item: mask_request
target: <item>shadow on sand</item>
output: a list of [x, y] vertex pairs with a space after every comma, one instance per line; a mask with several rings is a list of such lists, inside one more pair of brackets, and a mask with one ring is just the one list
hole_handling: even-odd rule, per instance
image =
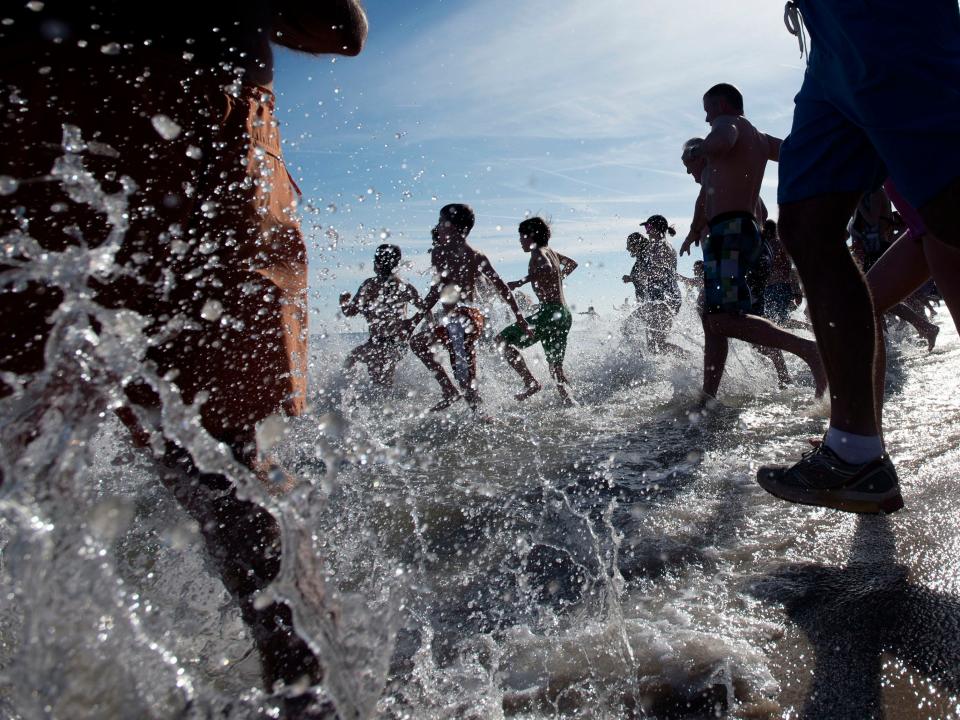
[[768, 603], [783, 605], [791, 621], [804, 631], [816, 651], [812, 683], [799, 717], [806, 719], [885, 718], [882, 684], [883, 655], [892, 656], [949, 694], [960, 694], [960, 599], [910, 582], [907, 568], [896, 563], [893, 531], [887, 518], [866, 516], [860, 517], [847, 566], [836, 567], [811, 564], [787, 564], [755, 582], [750, 593]]

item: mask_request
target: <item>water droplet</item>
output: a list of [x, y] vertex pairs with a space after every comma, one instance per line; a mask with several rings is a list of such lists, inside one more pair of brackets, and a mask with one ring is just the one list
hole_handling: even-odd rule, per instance
[[337, 207], [335, 204], [331, 203], [326, 206], [326, 210], [331, 213], [333, 213], [337, 212]]
[[495, 229], [498, 231], [502, 231], [502, 225], [499, 225], [499, 224], [495, 226]]
[[151, 122], [154, 128], [162, 138], [169, 141], [174, 139], [180, 134], [181, 130], [180, 126], [170, 118], [163, 114], [158, 114], [151, 117]]
[[43, 10], [45, 3], [38, 0], [33, 0], [30, 2], [26, 3], [26, 7], [30, 10], [35, 12], [39, 12]]
[[213, 322], [219, 320], [223, 313], [223, 306], [218, 300], [208, 300], [203, 307], [200, 314], [203, 319]]
[[111, 42], [101, 46], [100, 50], [102, 54], [109, 55], [118, 55], [121, 50], [121, 45], [115, 42]]
[[15, 178], [5, 175], [0, 175], [0, 195], [9, 195], [14, 193], [18, 189], [19, 181]]
[[385, 240], [389, 238], [391, 234], [389, 230], [385, 228], [380, 231], [379, 236], [381, 240]]
[[202, 153], [201, 149], [195, 146], [189, 145], [185, 152], [186, 156], [192, 159], [199, 159], [202, 157]]

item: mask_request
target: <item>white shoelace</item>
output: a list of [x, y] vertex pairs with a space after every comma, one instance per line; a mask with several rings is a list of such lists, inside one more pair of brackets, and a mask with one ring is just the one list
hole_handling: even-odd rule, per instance
[[809, 55], [807, 45], [806, 33], [802, 15], [794, 0], [788, 0], [785, 5], [784, 14], [784, 23], [788, 31], [798, 39], [801, 58], [806, 56], [809, 63]]

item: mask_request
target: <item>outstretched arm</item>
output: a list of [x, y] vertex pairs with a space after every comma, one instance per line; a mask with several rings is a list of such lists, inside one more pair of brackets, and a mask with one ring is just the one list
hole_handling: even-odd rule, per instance
[[273, 41], [287, 48], [313, 54], [331, 53], [355, 56], [362, 50], [367, 35], [368, 25], [360, 0], [328, 0], [320, 2], [316, 0], [274, 0], [273, 5]]
[[519, 306], [511, 290], [492, 266], [486, 257], [478, 253], [476, 257], [479, 271], [490, 280], [498, 294], [511, 309], [516, 317], [518, 325], [529, 334], [531, 332]]

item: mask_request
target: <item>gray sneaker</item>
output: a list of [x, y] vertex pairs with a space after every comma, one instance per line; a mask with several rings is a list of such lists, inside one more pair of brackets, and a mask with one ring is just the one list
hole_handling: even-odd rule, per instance
[[824, 444], [804, 454], [799, 462], [791, 467], [781, 466], [762, 466], [758, 472], [757, 481], [766, 491], [779, 498], [795, 503], [826, 507], [853, 513], [892, 513], [904, 507], [897, 475], [892, 463], [886, 454], [875, 460], [862, 464], [851, 464], [844, 461]]

